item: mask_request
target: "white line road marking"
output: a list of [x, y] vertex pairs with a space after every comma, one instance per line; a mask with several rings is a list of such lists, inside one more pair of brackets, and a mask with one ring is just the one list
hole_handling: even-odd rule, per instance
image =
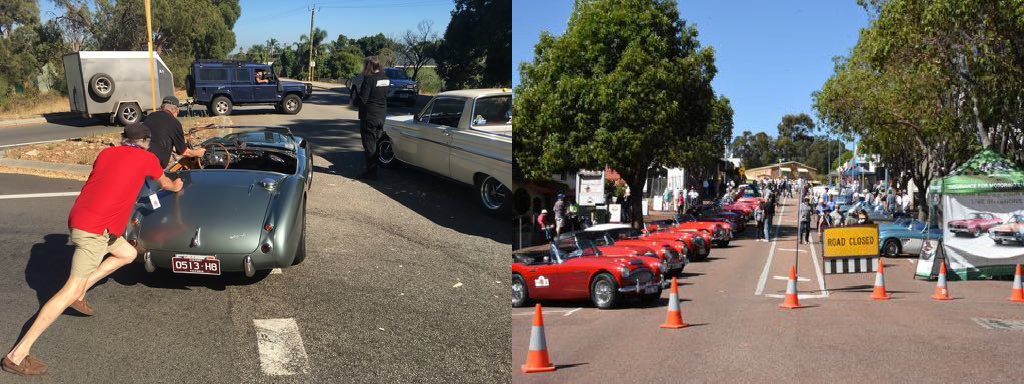
[[828, 297], [830, 293], [826, 289], [822, 269], [821, 265], [819, 263], [818, 258], [816, 254], [816, 250], [814, 246], [814, 241], [813, 234], [811, 235], [809, 244], [812, 254], [812, 258], [819, 283], [820, 290], [825, 297]]
[[[788, 282], [788, 276], [780, 276], [776, 275], [772, 277], [777, 280], [787, 280]], [[797, 281], [810, 281], [810, 279], [809, 278], [801, 277], [797, 276]]]
[[[767, 279], [769, 270], [772, 262], [777, 241], [773, 239], [765, 265], [760, 277], [757, 287], [755, 291], [755, 295], [760, 295], [763, 293]], [[785, 210], [785, 204], [780, 211], [778, 223], [780, 223]], [[778, 224], [776, 225], [774, 238], [777, 239], [778, 231]], [[787, 199], [783, 197], [783, 205]]]
[[262, 372], [267, 375], [291, 375], [309, 372], [308, 359], [295, 318], [284, 318], [282, 319], [254, 319]]
[[[582, 307], [570, 310], [543, 310], [542, 313], [545, 314], [549, 314], [562, 313], [564, 316], [568, 316], [582, 309]], [[530, 312], [514, 313], [513, 312], [512, 316], [530, 316], [534, 315], [534, 311], [528, 311]]]
[[0, 195], [0, 199], [14, 199], [29, 198], [52, 197], [77, 196], [81, 192], [58, 192], [56, 193], [42, 193], [26, 194], [22, 194]]
[[273, 268], [270, 273], [273, 274], [282, 274], [282, 269], [280, 268]]
[[[825, 294], [798, 294], [798, 299], [802, 300], [803, 299], [812, 299], [825, 298], [829, 296]], [[764, 297], [775, 298], [785, 298], [785, 295], [775, 294], [765, 294]]]
[[789, 248], [779, 248], [780, 251], [793, 251], [802, 252], [806, 252], [808, 251], [795, 249]]

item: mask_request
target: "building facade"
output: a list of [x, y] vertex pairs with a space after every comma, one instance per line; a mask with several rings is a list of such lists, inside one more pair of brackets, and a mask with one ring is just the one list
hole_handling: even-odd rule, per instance
[[749, 180], [756, 180], [764, 178], [782, 178], [794, 180], [801, 178], [810, 181], [817, 179], [817, 170], [814, 168], [802, 163], [793, 161], [784, 162], [745, 170], [745, 177]]

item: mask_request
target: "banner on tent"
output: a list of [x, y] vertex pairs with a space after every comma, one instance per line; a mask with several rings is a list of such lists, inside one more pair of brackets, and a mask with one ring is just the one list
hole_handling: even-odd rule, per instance
[[942, 198], [943, 202], [942, 206], [943, 252], [953, 272], [963, 278], [974, 277], [986, 277], [1013, 274], [1013, 265], [1024, 262], [1024, 192], [987, 192], [989, 193], [945, 194]]

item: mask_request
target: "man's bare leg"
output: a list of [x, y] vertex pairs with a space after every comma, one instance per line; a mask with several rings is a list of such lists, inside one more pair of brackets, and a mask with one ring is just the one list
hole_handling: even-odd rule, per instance
[[91, 273], [86, 282], [85, 288], [75, 300], [84, 300], [85, 293], [95, 284], [118, 269], [130, 263], [135, 259], [137, 252], [132, 246], [124, 245], [115, 249], [111, 253], [112, 257], [106, 258], [92, 274]]
[[54, 322], [56, 318], [68, 308], [70, 304], [83, 294], [86, 282], [86, 278], [70, 276], [65, 285], [52, 297], [43, 305], [32, 325], [24, 336], [7, 355], [10, 360], [16, 364], [21, 364], [22, 360], [28, 355], [32, 346], [38, 337]]

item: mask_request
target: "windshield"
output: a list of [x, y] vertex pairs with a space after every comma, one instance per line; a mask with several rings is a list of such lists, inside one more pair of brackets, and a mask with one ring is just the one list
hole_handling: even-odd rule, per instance
[[222, 170], [226, 169], [271, 171], [286, 174], [294, 174], [297, 169], [297, 158], [294, 138], [285, 128], [267, 127], [239, 126], [224, 127], [215, 126], [190, 129], [187, 140], [192, 148], [204, 148], [207, 152], [201, 157], [186, 157], [181, 159], [170, 169], [173, 171], [181, 169], [201, 170]]
[[1024, 217], [1023, 217], [1020, 215], [1014, 215], [1006, 222], [1009, 223], [1024, 223]]
[[972, 213], [968, 215], [968, 219], [973, 220], [982, 220], [986, 218], [981, 214], [977, 213], [976, 213]]
[[914, 220], [909, 224], [908, 229], [912, 230], [913, 231], [920, 232], [924, 230], [926, 226], [927, 225], [923, 222], [918, 220]]
[[386, 75], [389, 79], [409, 79], [405, 71], [400, 69], [394, 68], [385, 69]]
[[620, 240], [632, 238], [639, 236], [639, 232], [633, 228], [623, 228], [610, 230], [606, 233], [614, 240]]

